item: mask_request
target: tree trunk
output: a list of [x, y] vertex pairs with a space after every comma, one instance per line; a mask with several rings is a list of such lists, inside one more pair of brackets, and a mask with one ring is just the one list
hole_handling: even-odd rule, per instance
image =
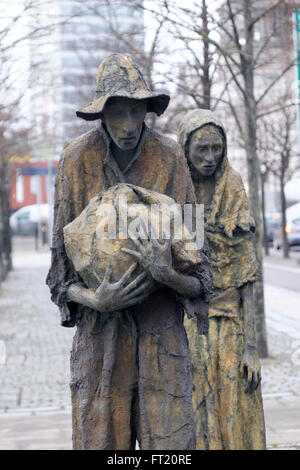
[[261, 173], [261, 186], [262, 204], [262, 208], [263, 228], [263, 236], [265, 255], [267, 256], [269, 255], [268, 236], [267, 229], [265, 213], [265, 184], [266, 174]]
[[[203, 42], [203, 71], [202, 77], [203, 99], [203, 108], [207, 109], [211, 109], [211, 87], [210, 68], [209, 41], [206, 41], [204, 37]], [[202, 28], [207, 37], [209, 36], [208, 21], [208, 14], [207, 9], [206, 0], [202, 0]]]
[[259, 191], [259, 184], [260, 174], [259, 163], [256, 151], [256, 107], [254, 102], [250, 97], [246, 111], [246, 143], [247, 164], [248, 172], [249, 198], [251, 210], [256, 224], [255, 239], [255, 247], [258, 265], [259, 278], [255, 285], [254, 293], [255, 295], [255, 315], [256, 323], [257, 345], [260, 358], [268, 357], [268, 353], [266, 331], [264, 307], [263, 270], [262, 255], [262, 242], [263, 238], [262, 234], [261, 211], [261, 203]]
[[4, 271], [3, 260], [3, 225], [4, 227], [3, 220], [2, 201], [2, 192], [0, 189], [0, 286], [5, 277]]
[[7, 163], [5, 166], [5, 173], [4, 175], [5, 181], [2, 204], [3, 210], [3, 260], [5, 268], [6, 274], [12, 269], [12, 245], [10, 223], [9, 219], [10, 217], [10, 180], [9, 167]]
[[10, 193], [10, 187], [8, 166], [7, 162], [3, 159], [1, 166], [0, 173], [0, 277], [1, 281], [5, 279], [8, 273], [12, 269], [11, 248], [11, 234], [9, 221], [10, 211], [9, 199]]
[[257, 147], [256, 136], [257, 129], [256, 125], [257, 117], [257, 110], [254, 92], [254, 73], [253, 52], [254, 36], [253, 27], [250, 26], [252, 22], [252, 4], [251, 0], [244, 0], [244, 15], [246, 38], [245, 54], [241, 58], [244, 87], [245, 121], [246, 132], [244, 138], [246, 146], [250, 207], [256, 224], [255, 239], [255, 247], [258, 265], [259, 278], [255, 285], [254, 291], [255, 297], [255, 314], [256, 324], [257, 344], [259, 356], [263, 358], [268, 356], [264, 306], [263, 272], [262, 255], [262, 242], [263, 238], [262, 233], [261, 213], [260, 182], [260, 166], [256, 148]]
[[284, 189], [284, 176], [282, 172], [281, 171], [280, 178], [280, 198], [281, 206], [282, 220], [281, 225], [282, 241], [283, 257], [285, 258], [289, 258], [289, 249], [287, 236], [286, 229], [287, 224], [286, 217], [286, 201]]

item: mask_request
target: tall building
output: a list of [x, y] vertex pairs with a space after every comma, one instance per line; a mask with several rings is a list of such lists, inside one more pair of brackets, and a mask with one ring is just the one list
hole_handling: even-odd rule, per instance
[[130, 52], [135, 48], [144, 50], [144, 21], [142, 9], [135, 7], [135, 0], [125, 4], [121, 1], [85, 0], [84, 2], [76, 0], [57, 0], [49, 3], [45, 0], [45, 21], [49, 22], [49, 18], [54, 18], [56, 25], [48, 35], [31, 42], [31, 63], [37, 65], [32, 68], [32, 81], [35, 85], [30, 97], [30, 104], [33, 116], [33, 125], [37, 143], [33, 150], [34, 157], [41, 159], [58, 157], [63, 146], [71, 140], [96, 124], [87, 123], [76, 117], [76, 110], [93, 99], [95, 88], [95, 79], [100, 62], [107, 55], [114, 52]]

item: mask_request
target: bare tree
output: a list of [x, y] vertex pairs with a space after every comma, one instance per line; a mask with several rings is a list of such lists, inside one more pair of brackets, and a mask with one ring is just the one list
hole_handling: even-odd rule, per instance
[[63, 20], [59, 18], [54, 18], [45, 13], [45, 7], [51, 4], [52, 0], [25, 0], [14, 2], [3, 0], [0, 6], [0, 118], [0, 279], [4, 279], [8, 271], [12, 268], [11, 253], [11, 239], [9, 223], [10, 210], [9, 199], [10, 195], [9, 174], [9, 164], [11, 155], [17, 155], [21, 156], [28, 151], [28, 130], [30, 126], [27, 115], [23, 117], [20, 104], [26, 90], [30, 85], [30, 81], [25, 78], [32, 68], [38, 66], [25, 59], [27, 48], [29, 43], [48, 37], [54, 26]]
[[[0, 279], [3, 280], [12, 268], [12, 245], [9, 218], [11, 214], [10, 203], [10, 164], [11, 158], [16, 159], [21, 162], [27, 156], [29, 151], [28, 140], [28, 129], [13, 130], [10, 125], [10, 121], [14, 118], [11, 114], [2, 112], [0, 115], [1, 128], [0, 126], [0, 219], [1, 223], [0, 236]], [[14, 107], [14, 112], [18, 109]]]
[[266, 202], [265, 195], [266, 193], [265, 188], [269, 177], [272, 172], [273, 166], [273, 159], [276, 157], [272, 151], [272, 139], [270, 134], [268, 131], [268, 121], [267, 117], [258, 120], [257, 137], [257, 150], [260, 162], [261, 188], [262, 210], [263, 239], [263, 244], [265, 252], [265, 255], [269, 255], [269, 251], [268, 234], [266, 218]]

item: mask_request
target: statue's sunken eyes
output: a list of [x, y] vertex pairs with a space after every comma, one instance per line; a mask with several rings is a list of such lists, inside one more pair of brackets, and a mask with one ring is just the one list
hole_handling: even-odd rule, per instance
[[[216, 145], [213, 145], [211, 148], [213, 152], [221, 152], [223, 150], [223, 146], [220, 144]], [[199, 144], [198, 148], [199, 152], [205, 152], [209, 151], [209, 146], [207, 145], [203, 145]]]
[[[133, 119], [137, 118], [137, 119], [141, 118], [144, 121], [145, 113], [145, 106], [146, 106], [144, 102], [140, 102], [134, 103], [127, 102], [124, 107], [124, 102], [115, 102], [110, 105], [107, 110], [107, 114], [111, 120], [118, 120], [120, 121], [126, 119], [128, 113]], [[134, 101], [136, 100], [131, 100]]]

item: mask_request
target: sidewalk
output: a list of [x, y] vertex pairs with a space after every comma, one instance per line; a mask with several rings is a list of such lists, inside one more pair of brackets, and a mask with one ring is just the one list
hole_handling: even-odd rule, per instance
[[60, 327], [58, 310], [49, 298], [49, 290], [45, 283], [46, 275], [50, 260], [50, 253], [19, 252], [14, 260], [15, 268], [1, 287], [0, 302], [0, 339], [6, 350], [5, 364], [0, 365], [0, 414], [13, 409], [26, 409], [48, 407], [64, 408], [70, 406], [69, 375], [69, 358], [72, 341], [75, 330]]
[[[300, 271], [300, 251], [291, 251], [289, 260], [282, 259], [282, 251], [270, 250], [270, 256], [264, 258], [264, 266], [270, 271], [275, 266], [279, 266], [276, 274], [284, 283], [288, 289], [266, 284], [265, 289], [266, 322], [268, 337], [269, 357], [261, 361], [262, 365], [262, 385], [268, 447], [272, 449], [300, 449], [300, 282], [298, 283]], [[297, 291], [289, 290], [296, 285]]]
[[286, 396], [283, 394], [273, 398], [269, 397], [268, 398], [264, 397], [264, 408], [266, 427], [267, 447], [272, 450], [279, 449], [300, 450], [300, 396]]
[[[72, 340], [75, 330], [60, 327], [58, 310], [50, 301], [45, 279], [50, 259], [49, 252], [37, 254], [29, 248], [25, 250], [17, 249], [14, 261], [15, 269], [2, 286], [0, 298], [0, 343], [6, 347], [6, 362], [0, 366], [0, 449], [71, 449], [71, 428], [69, 378], [69, 357]], [[267, 285], [265, 289], [268, 339], [270, 357], [262, 361], [262, 386], [264, 401], [268, 448], [279, 448], [300, 449], [300, 293]]]
[[298, 247], [294, 247], [290, 248], [289, 254], [289, 258], [287, 259], [283, 258], [282, 250], [278, 250], [274, 248], [270, 247], [269, 250], [269, 256], [264, 256], [264, 261], [267, 262], [278, 263], [276, 264], [293, 267], [299, 267], [300, 269], [300, 247], [296, 246]]
[[6, 416], [0, 415], [0, 450], [72, 450], [71, 435], [71, 415], [70, 411], [66, 412], [62, 411], [42, 411], [36, 412], [32, 414], [23, 414], [19, 412], [18, 414], [8, 413]]

